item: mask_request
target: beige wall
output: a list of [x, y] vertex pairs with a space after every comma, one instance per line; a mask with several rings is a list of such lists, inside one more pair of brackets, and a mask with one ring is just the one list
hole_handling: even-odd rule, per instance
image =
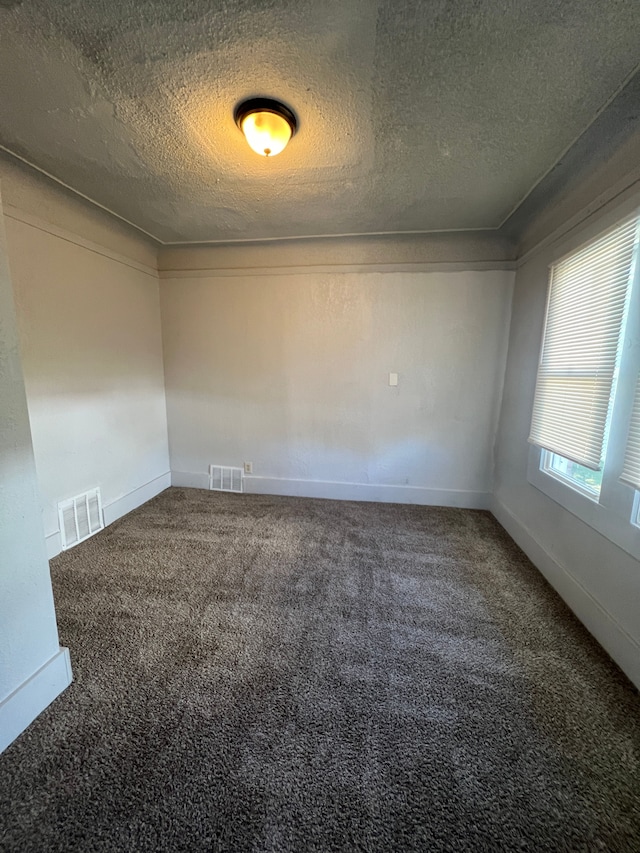
[[157, 245], [142, 232], [133, 229], [127, 224], [78, 195], [0, 151], [0, 177], [2, 184], [4, 215], [8, 217], [26, 218], [30, 221], [34, 218], [48, 228], [62, 229], [64, 237], [80, 238], [86, 242], [90, 242], [96, 250], [114, 253], [132, 263], [142, 264], [155, 270], [157, 266]]
[[[287, 275], [264, 269], [230, 276], [201, 273], [196, 277], [165, 278], [162, 282], [162, 311], [171, 461], [175, 481], [204, 486], [209, 463], [237, 465], [253, 461], [254, 478], [247, 481], [248, 490], [301, 494], [485, 506], [492, 486], [492, 448], [502, 383], [513, 272], [506, 271], [428, 272], [306, 272], [300, 268]], [[399, 373], [399, 386], [389, 387], [388, 372]]]
[[[20, 172], [12, 171], [10, 199], [24, 202], [28, 210], [11, 205], [5, 212], [9, 260], [14, 284], [22, 357], [36, 463], [47, 536], [55, 536], [58, 526], [56, 502], [99, 485], [107, 510], [124, 499], [123, 508], [131, 508], [126, 497], [152, 482], [169, 471], [157, 271], [143, 262], [155, 259], [146, 244], [121, 234], [118, 222], [111, 227], [100, 212], [84, 219], [83, 205], [49, 187], [43, 194], [42, 217], [33, 213], [37, 189], [30, 179], [20, 183]], [[71, 224], [82, 233], [67, 229]], [[55, 554], [55, 541], [49, 552]]]
[[243, 271], [252, 270], [259, 274], [280, 269], [308, 269], [332, 270], [348, 268], [352, 271], [369, 269], [374, 266], [378, 269], [401, 271], [423, 267], [449, 269], [487, 269], [514, 268], [515, 247], [510, 240], [494, 232], [486, 231], [468, 231], [464, 232], [437, 232], [429, 234], [395, 234], [332, 238], [311, 238], [232, 243], [206, 246], [162, 246], [158, 252], [158, 265], [161, 275], [212, 270]]
[[59, 647], [50, 577], [48, 569], [25, 393], [19, 353], [17, 328], [0, 201], [0, 613], [0, 752], [69, 682], [68, 656]]
[[[495, 495], [492, 509], [499, 520], [598, 640], [636, 684], [640, 686], [640, 571], [637, 557], [627, 552], [535, 487], [528, 479], [530, 448], [528, 441], [538, 361], [545, 315], [549, 264], [597, 235], [640, 206], [640, 192], [634, 192], [591, 215], [587, 211], [579, 218], [580, 226], [561, 233], [555, 240], [538, 247], [518, 270], [515, 283], [509, 349], [497, 445]], [[631, 532], [628, 520], [623, 525]]]

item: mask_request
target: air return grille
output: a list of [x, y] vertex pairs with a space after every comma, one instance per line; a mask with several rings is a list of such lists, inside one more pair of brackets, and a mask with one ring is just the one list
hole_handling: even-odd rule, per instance
[[237, 492], [241, 493], [243, 490], [243, 469], [234, 467], [215, 465], [212, 464], [209, 471], [210, 475], [210, 490]]
[[104, 528], [100, 490], [96, 489], [58, 503], [58, 508], [61, 538], [63, 551], [70, 548], [88, 538], [95, 533]]

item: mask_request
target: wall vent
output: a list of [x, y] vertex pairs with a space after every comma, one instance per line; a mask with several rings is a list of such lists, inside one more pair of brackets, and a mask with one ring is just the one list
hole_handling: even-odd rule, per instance
[[210, 489], [220, 491], [236, 492], [240, 493], [243, 492], [243, 469], [238, 467], [223, 466], [211, 464], [209, 469], [210, 479]]
[[100, 489], [95, 489], [59, 503], [58, 509], [62, 549], [66, 550], [83, 541], [104, 528]]

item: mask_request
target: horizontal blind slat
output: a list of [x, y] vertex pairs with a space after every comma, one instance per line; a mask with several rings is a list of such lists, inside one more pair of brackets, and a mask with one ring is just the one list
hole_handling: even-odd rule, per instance
[[599, 470], [616, 367], [620, 337], [628, 295], [629, 279], [638, 228], [637, 217], [632, 217], [573, 254], [552, 265], [545, 328], [540, 356], [529, 440], [550, 451], [566, 457], [595, 470]]
[[557, 261], [553, 266], [561, 269], [573, 265], [581, 265], [586, 254], [597, 258], [600, 253], [614, 250], [617, 243], [611, 240], [612, 235], [615, 235], [618, 241], [623, 244], [625, 240], [635, 240], [636, 216], [632, 215], [627, 219], [615, 226], [607, 232], [581, 248], [562, 258]]

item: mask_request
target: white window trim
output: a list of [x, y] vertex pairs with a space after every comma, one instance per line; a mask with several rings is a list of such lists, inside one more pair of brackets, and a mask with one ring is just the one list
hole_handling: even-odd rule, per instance
[[[598, 502], [567, 483], [541, 469], [542, 450], [532, 445], [529, 451], [527, 478], [531, 484], [572, 514], [613, 542], [636, 559], [640, 559], [640, 528], [631, 521], [637, 493], [630, 487], [619, 482], [615, 488], [617, 500], [614, 508]], [[605, 483], [609, 478], [605, 469], [600, 499], [604, 501]]]
[[636, 491], [635, 497], [633, 505], [632, 518], [631, 523], [640, 529], [640, 491]]
[[570, 478], [555, 470], [551, 466], [551, 457], [555, 455], [552, 451], [548, 451], [541, 448], [540, 465], [542, 472], [568, 486], [593, 501], [598, 502], [600, 492], [589, 488], [583, 484]]
[[534, 445], [529, 445], [527, 472], [528, 481], [547, 496], [635, 558], [640, 560], [640, 527], [638, 516], [640, 509], [640, 492], [618, 480], [623, 468], [627, 431], [632, 409], [636, 378], [640, 369], [640, 263], [636, 261], [626, 325], [622, 345], [623, 356], [620, 367], [611, 420], [611, 425], [599, 499], [582, 492], [564, 480], [544, 470], [541, 465], [545, 451]]

